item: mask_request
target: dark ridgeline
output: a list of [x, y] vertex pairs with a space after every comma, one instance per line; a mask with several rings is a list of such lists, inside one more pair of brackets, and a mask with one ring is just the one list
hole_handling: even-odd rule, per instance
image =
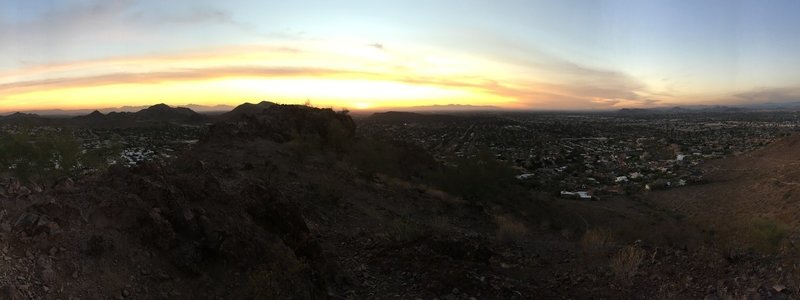
[[58, 122], [50, 118], [46, 118], [35, 114], [17, 112], [6, 116], [0, 116], [0, 124], [10, 124], [30, 126], [39, 126], [50, 125]]
[[240, 105], [236, 107], [232, 110], [228, 112], [221, 114], [218, 119], [224, 120], [238, 117], [244, 115], [251, 115], [258, 114], [271, 107], [277, 104], [267, 101], [263, 101], [254, 104], [252, 103], [245, 103]]
[[71, 126], [84, 127], [140, 127], [149, 126], [166, 123], [187, 124], [206, 124], [215, 120], [214, 117], [198, 113], [188, 108], [180, 107], [173, 107], [163, 104], [159, 104], [141, 110], [136, 112], [112, 112], [105, 114], [96, 110], [86, 115], [73, 117], [41, 116], [36, 114], [22, 113], [17, 112], [6, 116], [0, 116], [0, 123], [6, 124], [29, 125]]
[[245, 103], [223, 113], [199, 113], [187, 107], [172, 107], [165, 104], [159, 104], [134, 112], [110, 112], [105, 114], [97, 110], [86, 115], [73, 117], [59, 117], [41, 116], [36, 114], [19, 112], [4, 116], [0, 116], [0, 123], [35, 126], [46, 125], [58, 126], [97, 127], [143, 127], [169, 123], [178, 124], [190, 124], [199, 125], [212, 123], [216, 121], [232, 119], [244, 115], [258, 114], [276, 104], [268, 101], [263, 101], [258, 103]]
[[188, 108], [180, 107], [173, 107], [163, 104], [158, 104], [136, 112], [112, 112], [105, 114], [95, 111], [87, 115], [61, 120], [64, 125], [73, 125], [83, 127], [126, 127], [149, 126], [160, 123], [195, 124], [203, 124], [212, 121], [212, 117], [200, 114]]

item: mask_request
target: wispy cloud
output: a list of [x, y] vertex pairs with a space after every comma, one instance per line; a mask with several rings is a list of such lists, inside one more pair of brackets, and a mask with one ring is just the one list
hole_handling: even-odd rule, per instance
[[[507, 64], [512, 68], [521, 69], [519, 79], [513, 87], [509, 86], [500, 89], [502, 93], [517, 98], [522, 106], [535, 107], [556, 106], [578, 108], [642, 107], [659, 105], [674, 98], [670, 93], [658, 90], [636, 77], [624, 72], [585, 64], [570, 60], [561, 55], [546, 50], [528, 41], [522, 41], [493, 32], [478, 31], [470, 38], [458, 42], [465, 51], [470, 51], [482, 56], [490, 57]], [[481, 44], [475, 44], [475, 40], [481, 40]]]
[[353, 76], [366, 74], [333, 70], [302, 68], [265, 68], [243, 67], [226, 67], [220, 68], [189, 69], [169, 71], [142, 73], [115, 73], [92, 76], [76, 77], [54, 78], [39, 80], [23, 81], [0, 84], [0, 96], [46, 89], [57, 89], [89, 87], [118, 84], [154, 84], [177, 81], [192, 81], [238, 77], [272, 78], [283, 77], [330, 77], [344, 75]]
[[[241, 36], [265, 36], [254, 25], [237, 19], [229, 11], [201, 1], [169, 1], [91, 0], [78, 2], [67, 1], [54, 3], [46, 6], [29, 18], [0, 18], [0, 54], [0, 70], [35, 64], [152, 52], [153, 46], [180, 48], [194, 47], [217, 43]], [[211, 39], [197, 38], [200, 31], [219, 35]]]
[[297, 48], [276, 46], [254, 45], [244, 45], [242, 46], [231, 46], [192, 50], [179, 52], [149, 55], [125, 56], [58, 63], [35, 64], [26, 67], [0, 72], [0, 82], [11, 80], [17, 80], [31, 76], [52, 76], [63, 73], [78, 72], [96, 69], [107, 69], [124, 68], [131, 69], [131, 66], [152, 66], [166, 68], [184, 63], [190, 65], [207, 64], [217, 62], [223, 64], [231, 61], [240, 62], [243, 57], [260, 57], [273, 56], [277, 54], [296, 55], [301, 54], [301, 50]]

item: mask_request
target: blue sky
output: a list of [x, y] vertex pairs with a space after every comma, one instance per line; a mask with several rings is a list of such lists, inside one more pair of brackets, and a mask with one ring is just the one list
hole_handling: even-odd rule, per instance
[[[364, 83], [374, 80], [442, 89], [427, 96], [418, 93], [412, 104], [457, 102], [504, 105], [509, 107], [555, 109], [600, 109], [627, 106], [643, 106], [800, 101], [800, 17], [800, 1], [647, 0], [635, 1], [460, 1], [450, 0], [428, 1], [128, 1], [124, 0], [42, 1], [0, 0], [0, 107], [43, 107], [50, 101], [55, 106], [79, 106], [75, 99], [56, 101], [32, 87], [46, 80], [40, 89], [53, 89], [52, 82], [104, 74], [118, 74], [132, 71], [104, 61], [152, 57], [172, 57], [207, 51], [218, 53], [214, 60], [223, 60], [227, 52], [219, 49], [256, 47], [289, 48], [306, 54], [229, 62], [231, 68], [249, 65], [307, 68], [314, 66], [350, 74], [347, 79]], [[136, 79], [144, 72], [172, 72], [207, 67], [202, 61], [139, 67]], [[249, 97], [286, 97], [288, 103], [303, 98], [303, 87], [296, 92], [284, 91], [274, 95], [262, 88], [243, 95]], [[130, 82], [122, 80], [114, 85], [133, 85], [154, 91], [174, 81], [153, 80]], [[380, 48], [390, 59], [359, 60], [357, 53], [367, 53], [362, 47]], [[370, 99], [361, 99], [360, 106], [403, 105], [402, 98], [383, 103], [378, 92]], [[88, 91], [94, 87], [111, 85], [83, 79], [84, 85], [67, 87], [86, 89], [85, 95], [108, 95]], [[244, 81], [288, 79], [248, 74]], [[370, 78], [354, 78], [354, 70], [370, 74]], [[455, 86], [469, 86], [469, 91], [454, 91]], [[333, 105], [341, 99], [322, 99]], [[304, 75], [303, 82], [310, 83], [312, 78]], [[54, 71], [53, 64], [66, 64]], [[195, 82], [199, 88], [207, 88], [202, 82]], [[182, 102], [179, 95], [169, 101]], [[238, 51], [238, 57], [251, 57]]]

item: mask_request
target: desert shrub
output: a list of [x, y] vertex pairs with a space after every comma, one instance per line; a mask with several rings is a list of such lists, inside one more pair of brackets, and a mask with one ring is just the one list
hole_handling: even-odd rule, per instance
[[610, 230], [598, 228], [594, 228], [586, 231], [581, 239], [581, 245], [584, 251], [589, 254], [602, 254], [609, 250], [609, 248], [613, 246], [615, 242], [616, 238], [614, 234]]
[[[655, 291], [655, 295], [651, 299], [667, 300], [671, 300], [682, 299], [678, 293], [681, 289], [676, 283], [667, 281], [668, 282], [661, 283]], [[732, 300], [734, 298], [724, 297], [719, 297], [715, 299]], [[717, 292], [717, 296], [720, 296], [721, 291], [719, 289]]]
[[432, 156], [422, 148], [412, 144], [400, 141], [391, 141], [372, 138], [364, 138], [356, 141], [350, 149], [347, 158], [350, 162], [367, 175], [373, 176], [377, 174], [382, 174], [405, 179], [420, 178], [428, 172], [433, 169], [436, 163]]
[[[324, 146], [335, 153], [338, 159], [341, 159], [347, 149], [352, 143], [353, 137], [352, 130], [345, 125], [340, 119], [332, 119], [329, 123], [324, 136]], [[346, 117], [346, 111], [339, 114], [344, 114]]]
[[308, 290], [309, 286], [307, 279], [303, 275], [308, 267], [301, 263], [296, 263], [281, 267], [266, 265], [259, 266], [256, 270], [250, 273], [248, 277], [248, 285], [254, 295], [255, 299], [314, 299]]
[[389, 224], [388, 233], [392, 239], [398, 242], [409, 242], [414, 241], [420, 238], [425, 235], [425, 230], [422, 226], [408, 219], [404, 218], [397, 218]]
[[314, 281], [314, 277], [311, 266], [304, 260], [298, 258], [293, 251], [280, 242], [277, 241], [265, 250], [264, 255], [268, 258], [267, 262], [257, 265], [247, 273], [247, 279], [243, 286], [249, 295], [248, 299], [319, 299], [321, 291]]
[[613, 256], [611, 262], [611, 267], [617, 277], [622, 280], [629, 280], [637, 271], [644, 259], [646, 252], [640, 248], [635, 246], [629, 246], [622, 249]]
[[453, 230], [452, 219], [446, 216], [438, 216], [431, 218], [426, 222], [425, 222], [427, 226], [433, 233], [438, 234], [445, 234], [450, 232]]
[[296, 135], [293, 139], [286, 143], [287, 148], [299, 161], [303, 161], [310, 156], [318, 152], [322, 149], [322, 142], [320, 138], [315, 136], [307, 135]]
[[467, 201], [478, 202], [494, 201], [498, 202], [515, 197], [514, 192], [518, 191], [512, 187], [519, 187], [516, 177], [517, 171], [507, 164], [497, 160], [487, 151], [482, 151], [479, 155], [473, 157], [457, 158], [451, 159], [451, 163], [432, 173], [427, 176], [430, 182], [444, 191], [454, 195], [460, 196]]
[[751, 246], [758, 250], [765, 251], [776, 251], [780, 246], [782, 242], [787, 235], [787, 230], [785, 225], [773, 220], [758, 220], [753, 222], [749, 238]]
[[65, 129], [43, 130], [20, 129], [14, 133], [0, 133], [0, 172], [7, 172], [22, 180], [40, 184], [49, 185], [64, 177], [75, 175], [88, 165], [90, 154], [81, 152], [80, 142], [71, 131]]
[[506, 241], [520, 241], [528, 234], [528, 230], [526, 226], [521, 222], [510, 216], [496, 216], [495, 219], [496, 227], [497, 225], [496, 235], [499, 240]]

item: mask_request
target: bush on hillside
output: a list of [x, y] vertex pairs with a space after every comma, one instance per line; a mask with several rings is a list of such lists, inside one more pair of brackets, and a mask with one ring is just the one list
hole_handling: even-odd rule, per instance
[[785, 225], [774, 220], [757, 220], [753, 222], [752, 229], [750, 233], [750, 244], [757, 250], [770, 252], [778, 250], [786, 236], [788, 235], [787, 230]]
[[528, 234], [528, 230], [525, 224], [510, 216], [495, 216], [495, 223], [497, 227], [496, 235], [499, 240], [504, 241], [514, 242], [521, 241]]
[[470, 202], [487, 202], [491, 201], [500, 202], [511, 196], [515, 190], [513, 187], [518, 184], [516, 178], [517, 172], [508, 165], [496, 159], [487, 151], [481, 151], [478, 156], [466, 158], [456, 158], [451, 161], [451, 165], [445, 166], [439, 170], [431, 173], [428, 178], [434, 185], [451, 194], [459, 196]]
[[616, 237], [610, 230], [598, 228], [592, 228], [585, 232], [581, 239], [581, 246], [586, 253], [592, 255], [601, 255], [606, 253], [616, 242]]
[[101, 154], [91, 151], [81, 151], [81, 143], [70, 130], [63, 129], [44, 131], [21, 130], [17, 132], [0, 134], [0, 172], [5, 172], [24, 181], [48, 185], [53, 183], [61, 178], [75, 176], [87, 167], [98, 167], [104, 164], [103, 159], [97, 157]]
[[646, 253], [640, 248], [636, 246], [629, 246], [622, 249], [613, 256], [611, 262], [611, 267], [618, 278], [624, 282], [627, 282], [635, 275], [643, 261]]

